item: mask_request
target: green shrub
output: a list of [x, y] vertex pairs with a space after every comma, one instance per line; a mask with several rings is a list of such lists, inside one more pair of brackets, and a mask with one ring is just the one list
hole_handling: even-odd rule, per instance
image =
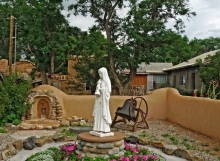
[[31, 106], [31, 104], [27, 102], [28, 91], [31, 85], [30, 81], [25, 79], [22, 75], [17, 74], [13, 74], [9, 75], [4, 73], [3, 77], [3, 81], [0, 81], [0, 103], [1, 101], [0, 108], [0, 125], [3, 125], [8, 122], [11, 123], [15, 124], [19, 124], [21, 120], [21, 118]]
[[0, 128], [0, 133], [7, 133], [7, 130], [6, 130], [2, 128]]

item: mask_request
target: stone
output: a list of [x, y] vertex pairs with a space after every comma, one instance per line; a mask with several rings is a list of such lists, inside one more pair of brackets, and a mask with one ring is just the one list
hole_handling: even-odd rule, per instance
[[69, 130], [71, 133], [79, 134], [84, 132], [88, 132], [92, 130], [92, 127], [70, 127]]
[[139, 138], [139, 144], [146, 145], [150, 145], [151, 144], [151, 140], [148, 138]]
[[124, 145], [124, 140], [121, 140], [114, 143], [115, 148], [116, 147], [121, 147], [119, 146]]
[[53, 142], [53, 136], [47, 136], [43, 139], [45, 139], [47, 143]]
[[191, 160], [192, 161], [204, 161], [204, 159], [195, 155], [191, 155], [193, 156], [190, 156]]
[[128, 136], [130, 137], [123, 139], [128, 143], [134, 144], [139, 143], [139, 138], [135, 136]]
[[15, 148], [12, 143], [7, 143], [6, 148], [6, 149], [11, 150], [15, 150]]
[[82, 126], [84, 126], [86, 124], [85, 120], [82, 120], [78, 123]]
[[59, 142], [64, 141], [65, 140], [65, 136], [61, 135], [62, 136], [54, 136], [53, 139], [54, 141]]
[[44, 93], [47, 93], [47, 90], [45, 89], [41, 91]]
[[77, 149], [82, 150], [83, 150], [84, 147], [80, 144], [77, 144]]
[[85, 157], [85, 153], [84, 152], [77, 149], [75, 152], [77, 153], [75, 154], [82, 154], [80, 155], [84, 154]]
[[100, 154], [107, 154], [108, 153], [108, 149], [100, 149], [94, 148], [90, 148], [89, 151], [93, 153]]
[[71, 126], [76, 126], [80, 123], [77, 122], [73, 122], [72, 121]]
[[52, 125], [52, 129], [56, 129], [61, 125], [59, 124], [55, 124], [57, 125]]
[[12, 123], [5, 123], [5, 127], [11, 127], [12, 125]]
[[44, 126], [44, 129], [51, 130], [52, 128], [52, 126]]
[[122, 151], [121, 151], [117, 154], [114, 155], [116, 156], [124, 156], [125, 153]]
[[86, 153], [85, 154], [85, 155], [91, 158], [100, 157], [104, 157], [106, 155], [104, 154], [96, 154], [88, 152]]
[[151, 144], [153, 147], [162, 149], [163, 148], [165, 147], [163, 146], [167, 144], [164, 142], [156, 141], [152, 141]]
[[120, 150], [124, 150], [125, 146], [123, 143], [119, 148]]
[[32, 137], [29, 137], [25, 139], [24, 138], [23, 144], [23, 148], [26, 150], [30, 150], [34, 149], [35, 145], [36, 137], [34, 136], [30, 136]]
[[35, 125], [32, 124], [22, 123], [19, 125], [19, 129], [24, 130], [28, 130], [35, 129]]
[[23, 141], [21, 140], [17, 140], [12, 143], [16, 150], [21, 150], [23, 147]]
[[60, 126], [67, 127], [70, 125], [69, 121], [67, 120], [62, 120], [60, 124]]
[[190, 155], [188, 151], [183, 149], [177, 149], [174, 154], [176, 154], [174, 155], [188, 160], [192, 159], [191, 158]]
[[97, 145], [97, 143], [86, 143], [86, 145], [84, 145], [90, 148], [95, 148]]
[[69, 117], [66, 119], [70, 122], [73, 121], [73, 118]]
[[43, 139], [39, 138], [40, 139], [36, 139], [35, 145], [39, 147], [41, 147], [45, 144], [46, 140], [47, 139]]
[[165, 154], [172, 155], [176, 152], [174, 151], [178, 149], [178, 147], [174, 145], [173, 145], [164, 145], [164, 146], [163, 150]]
[[85, 147], [84, 145], [83, 150], [85, 153], [90, 151], [89, 150], [89, 149], [86, 145]]
[[64, 141], [68, 142], [71, 141], [76, 141], [76, 137], [72, 136], [66, 136]]
[[42, 95], [43, 94], [42, 90], [38, 90], [38, 95]]
[[98, 149], [106, 149], [113, 148], [114, 147], [112, 143], [101, 143], [96, 146]]
[[37, 125], [35, 126], [36, 130], [40, 130], [44, 129], [44, 126], [40, 125]]
[[119, 153], [119, 148], [115, 147], [115, 148], [109, 150], [108, 153], [110, 156], [113, 155], [114, 155]]

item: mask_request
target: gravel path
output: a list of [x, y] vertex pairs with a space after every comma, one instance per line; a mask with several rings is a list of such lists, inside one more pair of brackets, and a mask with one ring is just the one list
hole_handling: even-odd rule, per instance
[[126, 133], [124, 134], [128, 136], [131, 135], [139, 137], [146, 137], [152, 139], [150, 140], [163, 141], [169, 144], [176, 145], [180, 148], [183, 149], [191, 151], [194, 154], [198, 156], [203, 158], [206, 161], [219, 161], [220, 159], [220, 140], [218, 140], [212, 139], [204, 135], [191, 131], [171, 122], [162, 120], [149, 120], [148, 122], [149, 126], [149, 129], [144, 129], [138, 128], [136, 132], [133, 132], [129, 131], [128, 126], [121, 124], [117, 125], [116, 127], [121, 129], [120, 131]]
[[[204, 135], [202, 135], [184, 128], [183, 128], [176, 124], [174, 124], [170, 122], [162, 120], [149, 120], [148, 123], [149, 125], [149, 129], [138, 128], [136, 132], [132, 132], [129, 130], [132, 126], [127, 126], [123, 124], [116, 124], [114, 127], [119, 128], [119, 132], [125, 133], [126, 136], [131, 136], [129, 135], [140, 137], [146, 137], [152, 139], [150, 140], [164, 141], [170, 144], [176, 145], [181, 148], [186, 149], [187, 149], [197, 156], [204, 158], [205, 161], [219, 161], [220, 159], [220, 141], [212, 139]], [[11, 132], [6, 133], [0, 133], [0, 151], [5, 148], [8, 142], [12, 142], [17, 139], [11, 136], [13, 136], [13, 132]], [[39, 129], [39, 133], [36, 129], [36, 135], [41, 135]], [[92, 126], [92, 123], [87, 123], [88, 126]], [[58, 132], [61, 129], [57, 129]], [[46, 133], [42, 133], [43, 136]]]

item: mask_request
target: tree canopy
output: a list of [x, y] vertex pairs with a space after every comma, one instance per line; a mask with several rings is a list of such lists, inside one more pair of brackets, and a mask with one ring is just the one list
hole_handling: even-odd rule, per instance
[[208, 55], [204, 60], [204, 62], [201, 61], [201, 59], [197, 60], [197, 64], [201, 67], [199, 67], [200, 72], [200, 76], [202, 80], [205, 83], [203, 84], [209, 85], [209, 82], [213, 80], [215, 80], [219, 82], [220, 82], [220, 71], [219, 73], [220, 69], [220, 51], [217, 51], [215, 55], [211, 56], [212, 55]]
[[[55, 72], [55, 63], [57, 68], [62, 66], [62, 64], [67, 60], [67, 56], [69, 49], [69, 44], [68, 42], [69, 34], [71, 31], [67, 21], [60, 11], [63, 9], [62, 0], [52, 0], [48, 1], [46, 0], [38, 1], [16, 0], [3, 0], [1, 6], [1, 15], [4, 17], [10, 17], [12, 14], [15, 18], [15, 22], [18, 26], [17, 41], [17, 49], [20, 54], [26, 55], [27, 59], [31, 59], [35, 63], [37, 70], [41, 72], [43, 83], [47, 83], [46, 73], [50, 74]], [[9, 26], [4, 26], [5, 32], [7, 32], [6, 28]]]
[[[152, 51], [156, 48], [160, 47], [166, 42], [163, 38], [165, 34], [169, 31], [166, 27], [168, 20], [174, 19], [176, 23], [175, 22], [174, 28], [179, 32], [183, 32], [184, 24], [180, 17], [185, 15], [189, 18], [195, 15], [195, 13], [191, 11], [187, 0], [170, 1], [164, 0], [165, 1], [157, 0], [150, 1], [146, 0], [139, 1], [129, 0], [81, 0], [76, 0], [76, 2], [69, 6], [69, 10], [72, 10], [75, 15], [81, 14], [85, 16], [89, 15], [95, 19], [98, 26], [103, 30], [104, 30], [107, 38], [108, 47], [106, 51], [109, 59], [110, 71], [119, 89], [119, 94], [124, 94], [125, 89], [131, 82], [136, 73], [136, 69], [139, 63], [143, 62], [149, 62], [152, 55]], [[130, 70], [130, 72], [126, 79], [121, 79], [119, 70], [122, 70], [126, 68]], [[125, 17], [121, 17], [118, 11], [126, 8], [129, 11]]]

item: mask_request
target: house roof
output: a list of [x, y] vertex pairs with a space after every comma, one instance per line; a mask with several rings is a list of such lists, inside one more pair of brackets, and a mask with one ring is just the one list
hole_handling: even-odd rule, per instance
[[[162, 70], [165, 68], [171, 68], [173, 66], [172, 63], [155, 63], [151, 62], [148, 64], [147, 64], [144, 62], [142, 62], [137, 69], [137, 74], [163, 74], [167, 73]], [[121, 73], [128, 74], [130, 70], [128, 69], [126, 69]]]
[[196, 65], [196, 61], [197, 59], [201, 59], [203, 63], [204, 61], [204, 59], [209, 55], [215, 55], [215, 53], [219, 50], [213, 50], [215, 51], [208, 52], [195, 57], [188, 60], [189, 61], [183, 62], [181, 63], [176, 65], [169, 68], [166, 68], [162, 70], [164, 71], [168, 71], [177, 69], [184, 68], [190, 66], [194, 66]]

